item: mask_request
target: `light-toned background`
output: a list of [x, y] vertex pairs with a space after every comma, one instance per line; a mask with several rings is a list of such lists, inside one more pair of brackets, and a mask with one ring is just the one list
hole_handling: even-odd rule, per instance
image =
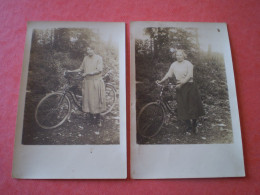
[[[164, 0], [160, 1], [156, 0], [109, 0], [82, 1], [78, 0], [73, 1], [61, 0], [40, 0], [36, 1], [24, 0], [17, 1], [11, 0], [0, 2], [0, 30], [0, 57], [1, 61], [0, 82], [1, 97], [0, 104], [1, 111], [0, 116], [1, 123], [0, 132], [0, 188], [1, 194], [127, 194], [228, 194], [260, 194], [260, 136], [259, 132], [260, 122], [259, 118], [260, 112], [260, 93], [259, 89], [260, 81], [259, 55], [260, 43], [259, 35], [260, 31], [260, 14], [259, 10], [260, 0], [213, 0], [209, 1], [193, 0]], [[127, 23], [126, 32], [127, 43], [126, 50], [127, 105], [128, 123], [127, 129], [128, 139], [128, 163], [130, 150], [129, 144], [130, 124], [130, 80], [129, 27], [130, 21], [176, 21], [199, 22], [226, 22], [228, 26], [238, 99], [246, 172], [246, 178], [210, 179], [166, 180], [98, 180], [54, 180], [17, 180], [11, 178], [12, 160], [15, 128], [20, 82], [24, 49], [27, 21], [42, 21], [40, 20], [55, 21], [116, 21]]]
[[233, 143], [227, 144], [190, 144], [168, 145], [170, 144], [150, 145], [139, 145], [136, 141], [136, 122], [135, 97], [136, 85], [131, 85], [131, 177], [139, 179], [152, 178], [190, 178], [225, 177], [233, 177], [244, 176], [244, 167], [240, 128], [239, 123], [240, 123], [239, 118], [236, 97], [233, 69], [231, 58], [228, 35], [226, 24], [222, 23], [175, 23], [163, 22], [159, 23], [155, 22], [135, 22], [131, 24], [131, 82], [135, 83], [135, 75], [137, 63], [135, 61], [135, 45], [136, 29], [141, 29], [148, 26], [151, 27], [185, 27], [197, 28], [200, 30], [218, 28], [221, 32], [218, 36], [220, 45], [224, 54], [225, 67], [226, 73], [232, 123], [233, 139]]
[[[126, 128], [125, 97], [125, 61], [125, 23], [107, 23], [61, 22], [56, 23], [44, 22], [33, 22], [28, 24], [25, 53], [24, 57], [20, 91], [19, 104], [17, 115], [18, 115], [16, 123], [15, 148], [13, 162], [13, 177], [18, 178], [54, 178], [52, 179], [61, 178], [65, 179], [78, 178], [93, 178], [97, 179], [104, 178], [126, 178]], [[120, 127], [120, 145], [83, 145], [79, 146], [71, 145], [61, 145], [57, 146], [43, 145], [21, 145], [23, 126], [23, 119], [26, 85], [28, 70], [32, 32], [34, 28], [38, 28], [39, 26], [46, 28], [54, 27], [71, 28], [97, 28], [104, 31], [108, 28], [112, 28], [114, 36], [117, 36], [118, 41], [120, 74], [119, 85], [119, 95]]]

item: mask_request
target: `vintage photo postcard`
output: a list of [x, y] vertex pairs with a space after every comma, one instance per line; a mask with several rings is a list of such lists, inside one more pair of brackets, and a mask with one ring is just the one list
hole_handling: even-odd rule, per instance
[[89, 22], [28, 22], [27, 31], [18, 110], [13, 165], [13, 178], [20, 178], [50, 179], [92, 178], [126, 178], [126, 118], [125, 61], [125, 23]]
[[133, 22], [130, 27], [131, 31], [131, 177], [138, 179], [167, 178], [195, 178], [218, 177], [245, 177], [239, 116], [230, 46], [226, 23], [195, 23], [173, 22]]

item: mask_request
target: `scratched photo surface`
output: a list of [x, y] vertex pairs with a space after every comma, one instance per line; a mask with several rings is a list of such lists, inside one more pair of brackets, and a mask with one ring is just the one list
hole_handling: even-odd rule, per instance
[[[139, 28], [135, 31], [135, 64], [136, 94], [136, 113], [137, 127], [136, 136], [138, 144], [227, 144], [233, 142], [233, 136], [227, 82], [227, 78], [225, 68], [224, 55], [221, 43], [217, 41], [221, 30], [216, 27], [211, 29], [194, 27], [170, 27], [149, 27], [145, 27]], [[184, 85], [183, 89], [178, 89], [178, 78], [176, 78], [175, 69], [170, 68], [175, 64], [181, 64], [176, 57], [179, 51], [183, 51], [185, 56], [182, 62], [184, 68], [191, 66], [192, 78]], [[159, 85], [155, 82], [162, 80], [166, 74], [172, 71], [171, 76]], [[180, 118], [177, 112], [185, 112], [185, 108], [189, 115], [186, 119], [185, 113]], [[202, 104], [201, 111], [198, 111], [197, 104]], [[192, 130], [192, 125], [196, 126], [196, 132]], [[195, 85], [194, 89], [187, 85]], [[193, 100], [185, 100], [190, 97]], [[195, 101], [198, 97], [201, 101]], [[190, 122], [186, 120], [190, 118]], [[198, 112], [202, 113], [196, 114]]]
[[[116, 36], [113, 32], [99, 28], [50, 28], [40, 29], [34, 28], [32, 32], [27, 85], [23, 127], [22, 144], [27, 145], [64, 145], [101, 144], [119, 144], [120, 140], [119, 113], [119, 50]], [[88, 48], [93, 49], [95, 60], [86, 62], [85, 58], [88, 57]], [[92, 75], [82, 78], [82, 74], [94, 72], [98, 66], [98, 75]], [[85, 107], [94, 102], [94, 108], [81, 109], [84, 101]], [[80, 69], [80, 72], [68, 72], [68, 71]], [[83, 95], [88, 89], [88, 95]], [[102, 109], [98, 108], [100, 104], [102, 104]]]
[[245, 176], [240, 125], [232, 60], [227, 25], [223, 23], [177, 22], [146, 22], [131, 22], [131, 84], [131, 132], [131, 177], [138, 179], [181, 178], [206, 178], [229, 177], [241, 177]]

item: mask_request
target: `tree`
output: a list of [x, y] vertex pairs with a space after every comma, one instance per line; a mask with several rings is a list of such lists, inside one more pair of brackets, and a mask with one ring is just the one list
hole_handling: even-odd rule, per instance
[[[199, 47], [198, 40], [197, 29], [190, 28], [186, 29], [180, 28], [159, 28], [152, 27], [144, 29], [144, 33], [149, 36], [149, 40], [136, 40], [137, 55], [141, 52], [141, 54], [151, 54], [153, 59], [156, 61], [162, 61], [166, 62], [168, 61], [172, 61], [173, 55], [176, 49], [183, 49], [188, 54], [189, 58], [194, 59], [195, 54], [199, 53]], [[146, 42], [150, 44], [143, 44]], [[148, 52], [143, 52], [145, 50]]]

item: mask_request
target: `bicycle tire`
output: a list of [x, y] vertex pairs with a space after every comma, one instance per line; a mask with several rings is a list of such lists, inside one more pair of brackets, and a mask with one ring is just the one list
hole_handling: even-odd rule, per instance
[[[63, 124], [68, 117], [69, 117], [71, 110], [71, 105], [70, 100], [67, 96], [62, 93], [58, 92], [54, 92], [54, 93], [47, 94], [46, 96], [41, 99], [36, 108], [35, 117], [37, 123], [41, 128], [46, 129], [53, 129]], [[63, 100], [62, 101], [62, 102], [59, 101]], [[48, 122], [49, 124], [46, 123]]]
[[155, 102], [153, 102], [146, 104], [140, 111], [139, 116], [138, 114], [137, 129], [137, 133], [141, 136], [146, 138], [150, 138], [156, 136], [160, 131], [164, 122], [165, 114], [165, 112], [163, 108], [159, 103]]
[[106, 109], [105, 111], [101, 113], [101, 115], [105, 115], [112, 111], [113, 107], [114, 108], [116, 101], [116, 90], [113, 85], [109, 84], [106, 84], [105, 86], [106, 98], [105, 96], [106, 100]]

